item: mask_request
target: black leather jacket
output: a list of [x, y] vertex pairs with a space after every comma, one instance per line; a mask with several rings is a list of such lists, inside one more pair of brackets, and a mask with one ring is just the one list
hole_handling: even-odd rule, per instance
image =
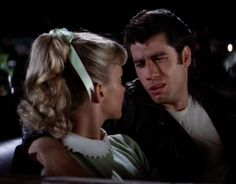
[[[123, 118], [117, 122], [112, 124], [110, 123], [105, 126], [108, 133], [121, 133], [126, 134], [133, 138], [139, 145], [146, 155], [151, 165], [159, 170], [161, 181], [186, 182], [193, 182], [198, 181], [204, 166], [203, 156], [194, 141], [172, 116], [160, 105], [153, 102], [140, 83], [138, 79], [127, 83], [127, 87], [123, 110]], [[231, 113], [228, 109], [233, 108], [235, 104], [231, 101], [227, 101], [226, 98], [222, 98], [220, 94], [213, 93], [213, 90], [209, 89], [204, 86], [199, 86], [193, 85], [189, 87], [192, 95], [204, 108], [212, 120], [220, 136], [225, 147], [226, 157], [232, 172], [234, 173], [235, 161], [235, 153], [233, 150], [235, 137], [236, 133], [234, 133], [236, 121], [236, 113]]]

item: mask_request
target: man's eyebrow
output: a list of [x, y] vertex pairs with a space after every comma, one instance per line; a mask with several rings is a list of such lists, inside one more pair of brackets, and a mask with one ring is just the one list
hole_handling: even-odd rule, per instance
[[135, 63], [137, 63], [145, 61], [145, 59], [143, 58], [141, 59], [136, 59], [132, 61]]
[[167, 53], [162, 51], [161, 52], [157, 52], [152, 54], [150, 57], [151, 58], [163, 56], [167, 55]]
[[[149, 58], [153, 58], [158, 57], [165, 56], [168, 54], [166, 52], [162, 51], [161, 52], [157, 52], [152, 54], [152, 55], [149, 56]], [[142, 62], [146, 60], [143, 58], [139, 59], [135, 59], [135, 61], [133, 58], [133, 62], [136, 63]]]

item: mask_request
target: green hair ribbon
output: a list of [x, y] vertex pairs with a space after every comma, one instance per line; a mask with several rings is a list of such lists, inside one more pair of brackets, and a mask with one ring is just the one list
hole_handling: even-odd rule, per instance
[[90, 99], [91, 101], [91, 91], [94, 91], [94, 87], [93, 83], [84, 66], [79, 56], [75, 50], [71, 43], [74, 37], [74, 33], [70, 31], [69, 32], [66, 28], [62, 28], [60, 29], [54, 29], [49, 32], [49, 34], [50, 34], [65, 38], [69, 44], [70, 48], [70, 61], [75, 70], [81, 79], [86, 89]]

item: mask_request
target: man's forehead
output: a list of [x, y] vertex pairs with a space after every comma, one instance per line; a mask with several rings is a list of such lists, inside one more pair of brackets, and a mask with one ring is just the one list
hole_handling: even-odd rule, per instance
[[165, 52], [165, 51], [169, 46], [165, 44], [161, 43], [160, 44], [156, 43], [152, 44], [142, 44], [137, 42], [135, 43], [130, 46], [131, 54], [134, 60], [137, 60], [144, 59], [144, 58], [152, 56], [154, 54], [161, 52]]
[[131, 44], [130, 48], [133, 59], [136, 59], [143, 58], [145, 54], [145, 49], [146, 51], [147, 47], [145, 44], [142, 44], [137, 42], [133, 44]]

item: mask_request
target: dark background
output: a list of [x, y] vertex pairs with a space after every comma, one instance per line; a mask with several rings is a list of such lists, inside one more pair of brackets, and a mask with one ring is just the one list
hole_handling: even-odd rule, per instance
[[142, 9], [168, 8], [184, 19], [189, 26], [194, 30], [203, 28], [204, 26], [208, 26], [212, 35], [222, 38], [236, 38], [235, 13], [235, 7], [232, 1], [224, 0], [225, 1], [189, 0], [130, 0], [112, 0], [108, 1], [100, 0], [43, 0], [33, 0], [29, 1], [23, 0], [0, 0], [0, 29], [1, 37], [5, 33], [10, 33], [16, 36], [26, 36], [33, 35], [46, 31], [56, 26], [60, 27], [60, 26], [72, 28], [85, 28], [95, 32], [106, 32], [118, 35], [124, 26], [132, 16]]

